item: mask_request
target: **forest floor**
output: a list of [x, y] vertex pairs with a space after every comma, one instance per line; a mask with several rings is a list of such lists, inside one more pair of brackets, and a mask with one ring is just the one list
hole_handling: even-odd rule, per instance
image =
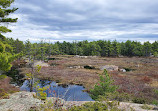
[[[115, 58], [109, 57], [84, 56], [75, 56], [65, 55], [61, 55], [59, 56], [52, 56], [48, 63], [51, 66], [43, 66], [40, 72], [37, 76], [39, 77], [37, 78], [52, 80], [57, 82], [60, 84], [77, 84], [82, 85], [85, 87], [88, 92], [90, 90], [89, 89], [93, 88], [95, 84], [99, 81], [99, 77], [103, 72], [103, 70], [100, 70], [102, 66], [109, 65], [113, 65], [118, 66], [118, 69], [124, 69], [127, 71], [126, 72], [118, 70], [112, 71], [107, 71], [114, 80], [114, 84], [118, 85], [119, 87], [118, 91], [136, 95], [139, 97], [140, 95], [141, 94], [147, 98], [152, 99], [157, 99], [158, 101], [158, 58], [153, 58], [133, 57], [119, 57]], [[22, 68], [22, 73], [26, 73], [30, 70], [27, 68]], [[85, 66], [89, 66], [93, 68], [91, 69], [86, 69]]]

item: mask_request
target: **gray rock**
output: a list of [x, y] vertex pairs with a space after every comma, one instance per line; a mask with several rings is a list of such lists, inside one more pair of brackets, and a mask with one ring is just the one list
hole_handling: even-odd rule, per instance
[[28, 92], [22, 91], [23, 92], [18, 92], [11, 95], [9, 99], [1, 99], [0, 102], [0, 111], [6, 111], [10, 110], [15, 111], [28, 111], [31, 107], [38, 106], [43, 103], [42, 101], [38, 99], [33, 97], [33, 93], [34, 95], [35, 93]]
[[119, 67], [118, 69], [118, 66], [112, 65], [106, 65], [101, 67], [100, 66], [100, 70], [102, 70], [106, 69], [108, 71], [118, 71]]
[[119, 69], [120, 72], [126, 72], [126, 70], [124, 69]]

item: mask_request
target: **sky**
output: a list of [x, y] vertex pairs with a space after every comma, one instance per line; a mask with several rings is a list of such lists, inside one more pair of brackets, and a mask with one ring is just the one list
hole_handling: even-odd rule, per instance
[[53, 42], [60, 41], [60, 42], [65, 41], [71, 42], [74, 41], [79, 41], [86, 40], [90, 41], [103, 40], [113, 40], [122, 41], [131, 40], [138, 41], [142, 42], [147, 41], [153, 42], [158, 39], [158, 0], [15, 0], [15, 3], [11, 6], [19, 8], [15, 13], [10, 15], [10, 17], [18, 18], [18, 22], [14, 24], [9, 24], [8, 27], [13, 31], [4, 35], [10, 37], [24, 41], [29, 40], [33, 42], [38, 42], [42, 40]]

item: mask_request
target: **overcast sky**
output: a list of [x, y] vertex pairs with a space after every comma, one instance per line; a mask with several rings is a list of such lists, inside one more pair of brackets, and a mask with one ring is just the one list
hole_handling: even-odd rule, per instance
[[129, 40], [142, 41], [140, 42], [148, 41], [152, 42], [158, 39], [158, 0], [15, 0], [14, 7], [19, 7], [18, 11], [10, 16], [19, 18], [17, 23], [9, 25], [9, 28], [12, 29], [12, 33], [7, 33], [6, 36], [11, 37], [15, 39], [17, 38], [24, 41], [28, 39], [33, 42], [37, 42], [43, 39], [54, 42], [55, 41], [71, 41], [78, 40], [76, 41], [87, 40], [91, 41], [96, 40], [115, 40], [122, 41]]

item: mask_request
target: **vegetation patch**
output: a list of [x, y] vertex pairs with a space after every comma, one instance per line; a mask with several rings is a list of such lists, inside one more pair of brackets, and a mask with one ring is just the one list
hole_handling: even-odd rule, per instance
[[5, 75], [0, 75], [0, 80], [3, 79], [7, 78], [7, 76]]
[[145, 104], [141, 106], [142, 109], [151, 110], [153, 110], [153, 106], [152, 106]]
[[118, 103], [112, 102], [100, 103], [102, 102], [89, 102], [87, 103], [86, 103], [81, 106], [75, 106], [68, 110], [71, 111], [120, 111], [122, 110], [118, 109], [117, 105], [118, 107]]
[[140, 104], [144, 104], [148, 101], [144, 98], [142, 97], [134, 97], [132, 100], [132, 102]]
[[113, 80], [111, 80], [109, 75], [106, 70], [104, 70], [103, 75], [100, 76], [100, 82], [95, 85], [93, 90], [92, 88], [90, 91], [90, 92], [92, 99], [96, 99], [95, 100], [99, 98], [100, 95], [104, 96], [105, 95], [108, 93], [112, 93], [116, 92], [117, 86], [113, 85], [112, 86]]
[[13, 93], [19, 91], [19, 89], [9, 84], [10, 82], [10, 78], [6, 77], [6, 78], [0, 80], [0, 99], [4, 98], [8, 98], [8, 94]]

